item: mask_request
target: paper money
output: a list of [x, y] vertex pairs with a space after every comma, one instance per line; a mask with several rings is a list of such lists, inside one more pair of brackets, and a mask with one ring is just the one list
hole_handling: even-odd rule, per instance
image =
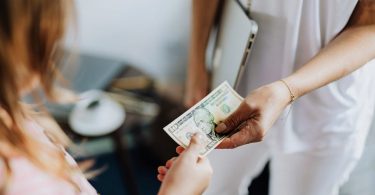
[[199, 153], [203, 156], [205, 156], [211, 151], [226, 137], [215, 133], [215, 128], [218, 123], [222, 121], [235, 111], [243, 100], [243, 98], [225, 81], [199, 102], [164, 128], [164, 131], [177, 143], [185, 148], [187, 147], [192, 136], [196, 133], [201, 133], [203, 136], [204, 149]]

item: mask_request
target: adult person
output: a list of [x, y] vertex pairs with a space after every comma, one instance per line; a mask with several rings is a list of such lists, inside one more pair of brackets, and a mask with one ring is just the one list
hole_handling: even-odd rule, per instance
[[[239, 91], [245, 98], [239, 108], [216, 128], [217, 133], [228, 133], [240, 126], [239, 131], [223, 141], [218, 148], [237, 148], [233, 150], [216, 150], [209, 156], [214, 172], [213, 179], [206, 194], [247, 194], [247, 188], [252, 179], [261, 171], [267, 161], [271, 160], [270, 168], [271, 172], [270, 193], [280, 195], [325, 195], [338, 194], [338, 189], [346, 180], [362, 154], [365, 140], [373, 116], [375, 97], [375, 46], [375, 2], [371, 0], [344, 0], [340, 1], [308, 0], [253, 0], [250, 10], [252, 18], [259, 23], [259, 31], [247, 69], [241, 82]], [[205, 51], [219, 2], [218, 0], [193, 0], [192, 29], [185, 103], [189, 107], [202, 98], [209, 90], [209, 81], [205, 63]], [[286, 113], [282, 113], [291, 104]]]

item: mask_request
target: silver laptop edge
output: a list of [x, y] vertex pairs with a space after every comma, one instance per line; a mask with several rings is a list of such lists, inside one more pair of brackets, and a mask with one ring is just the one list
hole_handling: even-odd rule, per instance
[[212, 71], [213, 74], [212, 83], [211, 82], [213, 88], [217, 86], [222, 82], [226, 80], [236, 89], [238, 86], [249, 58], [258, 29], [257, 23], [251, 19], [247, 12], [243, 7], [239, 1], [230, 0], [226, 0], [224, 5], [220, 23], [218, 29], [218, 33], [214, 51]]

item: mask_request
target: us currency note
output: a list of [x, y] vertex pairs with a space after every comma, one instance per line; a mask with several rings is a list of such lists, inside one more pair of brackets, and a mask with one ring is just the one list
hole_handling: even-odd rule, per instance
[[175, 142], [185, 148], [187, 147], [192, 136], [196, 133], [201, 133], [203, 136], [204, 149], [200, 152], [201, 156], [205, 156], [217, 146], [226, 137], [223, 135], [219, 135], [214, 131], [217, 124], [222, 121], [235, 111], [243, 100], [243, 98], [225, 81], [199, 102], [165, 127], [163, 129]]

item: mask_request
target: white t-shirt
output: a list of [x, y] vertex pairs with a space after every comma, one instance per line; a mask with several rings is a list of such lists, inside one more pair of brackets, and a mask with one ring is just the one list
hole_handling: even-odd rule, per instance
[[[253, 0], [251, 10], [251, 17], [259, 24], [259, 31], [248, 66], [240, 85], [240, 91], [242, 95], [246, 95], [252, 90], [260, 86], [280, 79], [290, 74], [303, 65], [314, 56], [337, 35], [344, 28], [356, 6], [357, 0]], [[334, 147], [343, 144], [354, 144], [355, 154], [360, 155], [363, 148], [363, 144], [369, 128], [374, 110], [375, 96], [375, 65], [366, 65], [350, 75], [306, 95], [294, 102], [288, 115], [278, 120], [275, 125], [268, 133], [265, 140], [277, 151], [288, 153], [294, 152], [323, 149], [327, 147]], [[368, 62], [375, 64], [375, 60]]]

